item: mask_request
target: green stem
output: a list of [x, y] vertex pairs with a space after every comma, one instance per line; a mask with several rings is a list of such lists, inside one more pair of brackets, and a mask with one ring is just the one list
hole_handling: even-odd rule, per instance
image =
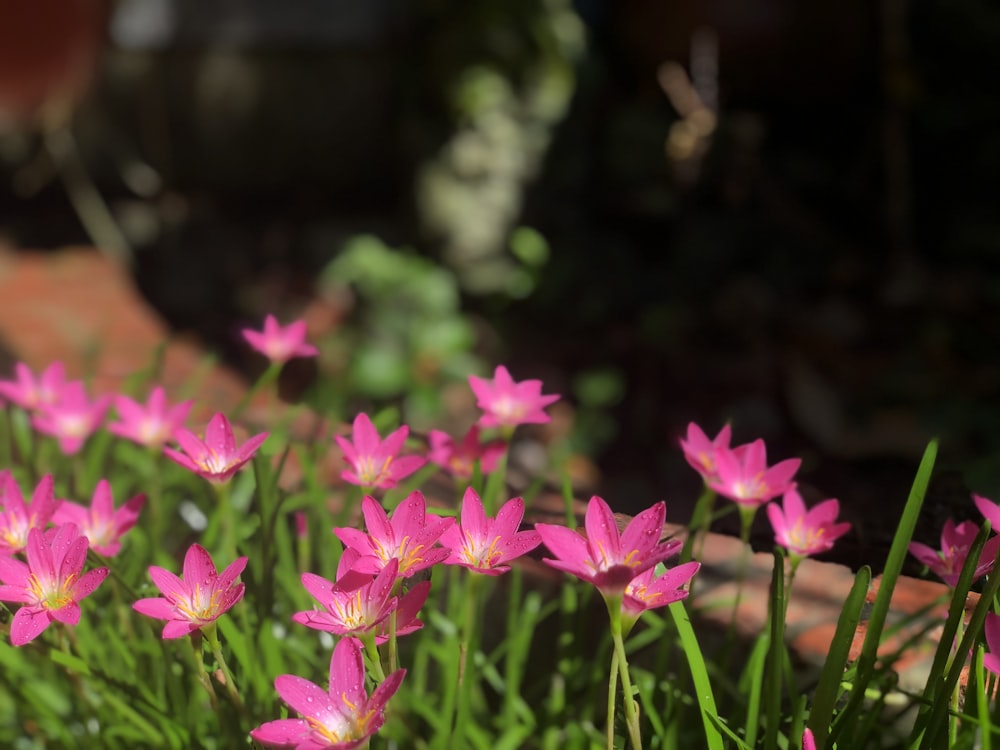
[[223, 655], [219, 638], [218, 639], [217, 624], [213, 623], [202, 629], [218, 665], [221, 669], [223, 674], [225, 687], [229, 696], [233, 703], [242, 714], [244, 711], [244, 705], [238, 691], [231, 671]]
[[452, 741], [464, 742], [466, 725], [471, 706], [471, 695], [475, 687], [475, 679], [465, 679], [475, 671], [469, 668], [468, 658], [470, 651], [474, 654], [477, 647], [479, 596], [481, 575], [469, 572], [466, 576], [463, 604], [462, 628], [459, 646], [459, 658], [457, 676], [458, 693], [456, 707], [456, 714]]
[[213, 711], [218, 711], [218, 698], [210, 677], [205, 669], [201, 643], [202, 636], [200, 631], [196, 631], [191, 634], [187, 641], [189, 645], [196, 667], [198, 679], [202, 686], [208, 694]]
[[614, 723], [613, 718], [615, 714], [616, 700], [618, 677], [618, 658], [617, 651], [613, 651], [609, 677], [607, 711], [606, 746], [607, 750], [614, 750]]
[[[613, 596], [606, 596], [605, 601], [608, 609], [615, 654], [618, 660], [619, 674], [621, 679], [623, 692], [623, 701], [627, 726], [634, 750], [641, 750], [642, 744], [638, 712], [634, 697], [622, 632], [622, 618], [621, 613], [622, 595]], [[614, 722], [613, 712], [608, 718], [609, 722]]]
[[380, 654], [379, 654], [375, 636], [373, 630], [361, 635], [360, 638], [368, 656], [368, 660], [377, 683], [380, 684], [385, 680], [385, 673], [382, 667]]
[[284, 365], [284, 362], [272, 362], [267, 369], [253, 385], [247, 390], [230, 415], [230, 422], [237, 422], [258, 392], [276, 381]]
[[494, 515], [501, 502], [501, 495], [505, 486], [505, 480], [510, 448], [510, 438], [505, 434], [506, 439], [504, 450], [499, 459], [496, 468], [487, 477], [482, 499], [485, 511], [488, 516]]
[[230, 506], [231, 480], [223, 482], [212, 482], [218, 501], [214, 513], [221, 516], [223, 539], [223, 548], [228, 559], [236, 558], [237, 554], [237, 546], [235, 528], [235, 514]]

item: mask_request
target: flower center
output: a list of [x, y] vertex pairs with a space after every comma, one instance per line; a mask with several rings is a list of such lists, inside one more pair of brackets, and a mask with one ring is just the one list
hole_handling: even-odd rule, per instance
[[376, 485], [381, 482], [390, 477], [389, 467], [395, 456], [389, 456], [385, 458], [381, 466], [376, 469], [374, 457], [368, 456], [359, 460], [358, 465], [357, 472], [362, 484], [371, 486]]
[[31, 521], [17, 516], [12, 512], [7, 512], [2, 519], [3, 529], [0, 533], [7, 546], [15, 550], [21, 550], [26, 546], [28, 530], [31, 528]]
[[71, 603], [74, 599], [69, 592], [77, 576], [72, 574], [63, 581], [53, 580], [43, 581], [33, 572], [29, 577], [28, 586], [38, 605], [49, 611], [59, 610]]
[[366, 611], [363, 605], [362, 598], [362, 587], [354, 591], [351, 595], [344, 597], [338, 597], [333, 601], [334, 613], [347, 630], [358, 630], [366, 628], [369, 624]]
[[219, 601], [221, 590], [212, 585], [202, 588], [201, 584], [196, 584], [193, 590], [186, 600], [176, 601], [175, 606], [185, 617], [191, 621], [210, 622], [218, 616]]
[[499, 535], [493, 537], [489, 544], [479, 543], [469, 533], [465, 531], [465, 543], [462, 549], [462, 556], [469, 565], [482, 569], [488, 569], [495, 566], [502, 553], [498, 548], [501, 539]]

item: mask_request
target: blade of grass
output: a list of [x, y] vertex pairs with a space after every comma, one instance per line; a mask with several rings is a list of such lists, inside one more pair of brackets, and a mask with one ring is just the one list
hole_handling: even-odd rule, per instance
[[764, 695], [766, 720], [764, 743], [765, 750], [776, 750], [781, 713], [782, 683], [782, 663], [785, 650], [784, 631], [786, 604], [785, 579], [785, 559], [783, 551], [779, 546], [774, 549], [774, 561], [770, 591], [770, 632]]
[[716, 705], [701, 649], [694, 631], [687, 611], [683, 605], [683, 600], [668, 606], [681, 640], [682, 646], [688, 662], [704, 727], [705, 739], [705, 749], [710, 750], [724, 750], [723, 738], [717, 725], [718, 717]]

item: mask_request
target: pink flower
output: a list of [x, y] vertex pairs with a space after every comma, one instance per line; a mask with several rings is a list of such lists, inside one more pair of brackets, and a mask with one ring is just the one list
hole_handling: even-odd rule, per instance
[[293, 747], [297, 750], [352, 750], [367, 744], [370, 737], [378, 731], [384, 722], [384, 707], [398, 689], [405, 675], [405, 670], [401, 669], [392, 673], [368, 696], [364, 688], [366, 676], [360, 645], [354, 638], [344, 638], [337, 643], [331, 658], [328, 691], [303, 678], [291, 675], [281, 675], [275, 679], [275, 689], [286, 704], [305, 718], [301, 719], [280, 719], [265, 723], [250, 732], [252, 739], [260, 743], [272, 746]]
[[655, 576], [655, 568], [649, 568], [632, 579], [626, 587], [622, 603], [623, 627], [626, 634], [646, 610], [663, 607], [687, 597], [689, 592], [681, 587], [689, 583], [700, 568], [700, 562], [688, 562], [667, 570], [660, 576]]
[[107, 577], [109, 570], [105, 566], [80, 575], [86, 560], [88, 543], [73, 524], [65, 524], [45, 532], [35, 527], [29, 531], [26, 550], [27, 564], [10, 557], [0, 558], [0, 601], [13, 602], [22, 604], [12, 619], [10, 626], [11, 643], [17, 647], [37, 638], [54, 620], [74, 627], [79, 622], [81, 613], [79, 601], [90, 595]]
[[164, 596], [140, 599], [133, 604], [133, 609], [150, 617], [167, 621], [162, 633], [164, 639], [179, 638], [210, 625], [242, 599], [245, 591], [245, 584], [235, 582], [247, 564], [247, 557], [238, 558], [221, 572], [217, 573], [215, 565], [209, 553], [198, 544], [192, 544], [185, 555], [182, 578], [158, 566], [150, 566], [148, 570], [151, 578]]
[[206, 426], [204, 442], [192, 432], [184, 428], [177, 429], [174, 434], [175, 439], [184, 453], [165, 447], [163, 452], [173, 461], [212, 482], [226, 482], [250, 460], [260, 446], [268, 438], [268, 433], [261, 433], [249, 438], [242, 446], [237, 446], [231, 424], [222, 413], [216, 413]]
[[168, 405], [163, 387], [156, 386], [151, 392], [145, 406], [126, 396], [120, 395], [116, 397], [115, 404], [119, 417], [119, 421], [109, 424], [107, 428], [110, 432], [144, 446], [159, 448], [185, 423], [194, 401], [189, 400], [172, 406]]
[[82, 534], [88, 538], [90, 546], [97, 554], [110, 557], [117, 555], [121, 548], [121, 537], [136, 524], [141, 509], [146, 499], [144, 494], [140, 494], [127, 501], [121, 508], [115, 509], [111, 488], [107, 480], [102, 478], [95, 489], [90, 508], [68, 501], [63, 501], [52, 519], [55, 524], [72, 523], [79, 527]]
[[57, 401], [65, 384], [65, 369], [62, 362], [54, 362], [47, 367], [37, 379], [26, 364], [20, 362], [15, 365], [16, 380], [0, 381], [0, 396], [4, 397], [26, 410], [33, 411], [44, 405], [50, 405]]
[[1000, 532], [1000, 505], [982, 496], [974, 494], [972, 496], [977, 508], [986, 520], [990, 521], [991, 529], [994, 533]]
[[[971, 547], [980, 529], [978, 525], [971, 521], [964, 521], [956, 526], [952, 519], [946, 519], [941, 537], [941, 551], [935, 550], [919, 542], [911, 542], [908, 548], [909, 552], [952, 588], [956, 585], [969, 553]], [[974, 581], [991, 570], [997, 552], [1000, 547], [1000, 536], [993, 536], [985, 543], [973, 577]]]
[[461, 525], [451, 525], [440, 537], [440, 544], [451, 552], [444, 563], [458, 565], [486, 575], [499, 575], [508, 571], [510, 566], [504, 564], [536, 548], [542, 541], [537, 531], [518, 531], [524, 512], [524, 501], [520, 498], [511, 499], [500, 508], [495, 519], [488, 518], [478, 494], [470, 487], [464, 494], [461, 510]]
[[759, 439], [749, 444], [732, 449], [717, 448], [715, 453], [716, 477], [708, 483], [713, 490], [743, 506], [756, 507], [785, 492], [791, 485], [791, 480], [801, 464], [801, 459], [788, 459], [768, 468], [766, 462], [766, 450], [764, 441]]
[[111, 396], [102, 396], [90, 401], [82, 382], [75, 381], [65, 385], [54, 403], [40, 404], [32, 423], [36, 430], [56, 438], [63, 453], [70, 456], [77, 453], [92, 433], [99, 428], [111, 401]]
[[986, 618], [984, 624], [984, 633], [989, 652], [984, 654], [983, 661], [984, 667], [995, 674], [1000, 675], [1000, 616], [991, 612], [986, 614]]
[[426, 463], [425, 459], [415, 456], [398, 457], [410, 430], [405, 425], [389, 434], [383, 442], [368, 415], [359, 412], [353, 423], [352, 433], [353, 443], [340, 436], [334, 436], [351, 468], [342, 472], [341, 476], [347, 482], [364, 487], [388, 489], [395, 487], [398, 481], [410, 475]]
[[282, 363], [297, 357], [316, 357], [319, 352], [316, 347], [306, 342], [306, 321], [297, 320], [282, 328], [273, 314], [265, 317], [263, 332], [247, 328], [242, 330], [242, 335], [252, 348], [262, 354], [275, 364]]
[[454, 518], [442, 518], [426, 513], [425, 497], [418, 490], [407, 496], [394, 511], [391, 522], [383, 509], [373, 498], [366, 496], [362, 502], [362, 511], [369, 534], [353, 528], [335, 528], [334, 532], [346, 547], [357, 550], [359, 557], [353, 567], [357, 572], [376, 574], [394, 559], [398, 562], [398, 577], [409, 577], [442, 561], [450, 555], [450, 550], [432, 547], [446, 530], [454, 522]]
[[600, 498], [594, 495], [589, 502], [585, 518], [586, 537], [567, 527], [540, 523], [535, 525], [544, 543], [557, 559], [542, 559], [550, 566], [592, 583], [607, 597], [623, 595], [629, 583], [639, 574], [661, 562], [679, 550], [682, 543], [676, 540], [659, 543], [665, 517], [665, 503], [659, 502], [635, 516], [620, 535], [611, 508]]
[[493, 381], [469, 375], [469, 384], [477, 398], [477, 405], [485, 412], [478, 422], [481, 427], [513, 427], [523, 424], [540, 424], [550, 422], [550, 417], [542, 410], [548, 405], [558, 400], [561, 396], [555, 394], [541, 395], [542, 382], [538, 380], [526, 380], [516, 384], [504, 366], [497, 366]]
[[29, 533], [32, 528], [44, 529], [51, 519], [62, 501], [55, 499], [53, 478], [50, 474], [42, 478], [35, 489], [30, 504], [26, 505], [17, 483], [7, 469], [0, 472], [0, 504], [4, 508], [0, 515], [0, 555], [13, 555], [25, 549], [28, 542]]
[[816, 743], [812, 731], [807, 728], [804, 731], [802, 741], [802, 750], [816, 750]]
[[507, 445], [501, 441], [494, 441], [484, 444], [480, 443], [480, 434], [478, 425], [473, 425], [468, 431], [460, 444], [456, 444], [452, 437], [442, 431], [432, 430], [428, 433], [430, 448], [428, 455], [429, 460], [457, 478], [467, 480], [472, 479], [476, 461], [479, 462], [481, 472], [485, 475], [494, 471]]
[[375, 577], [352, 569], [359, 556], [358, 551], [348, 548], [342, 555], [335, 584], [312, 573], [302, 573], [302, 584], [325, 609], [299, 612], [292, 616], [293, 621], [311, 628], [340, 635], [358, 634], [381, 629], [375, 641], [380, 645], [389, 639], [384, 627], [390, 614], [396, 610], [396, 635], [401, 636], [419, 630], [424, 624], [416, 618], [430, 591], [430, 580], [417, 583], [402, 598], [391, 595], [398, 568], [398, 560], [392, 559]]
[[693, 423], [688, 424], [687, 439], [681, 439], [680, 444], [687, 462], [704, 478], [707, 484], [717, 480], [716, 467], [716, 452], [720, 450], [728, 450], [731, 437], [731, 429], [728, 424], [723, 427], [715, 439], [710, 440], [697, 424]]
[[850, 530], [850, 523], [835, 523], [839, 510], [839, 502], [835, 499], [824, 500], [808, 511], [796, 488], [792, 486], [783, 495], [783, 508], [776, 503], [767, 504], [767, 514], [775, 533], [775, 542], [789, 551], [792, 555], [802, 557], [823, 553], [832, 549], [834, 542]]

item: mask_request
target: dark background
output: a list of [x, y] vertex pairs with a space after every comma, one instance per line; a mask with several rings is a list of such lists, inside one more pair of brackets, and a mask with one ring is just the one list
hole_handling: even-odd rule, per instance
[[[250, 1], [207, 4], [190, 0], [103, 3], [81, 0], [0, 1], [0, 235], [21, 248], [50, 248], [92, 241], [74, 210], [58, 155], [66, 133], [128, 243], [127, 259], [144, 294], [177, 329], [195, 331], [250, 375], [254, 367], [233, 336], [234, 326], [273, 310], [293, 312], [322, 291], [316, 281], [352, 237], [372, 234], [390, 247], [406, 246], [450, 272], [461, 288], [461, 313], [476, 325], [475, 351], [488, 362], [506, 361], [516, 378], [538, 377], [573, 405], [578, 447], [598, 468], [596, 487], [615, 507], [632, 512], [664, 497], [670, 520], [685, 521], [700, 485], [676, 445], [691, 419], [713, 434], [730, 419], [738, 442], [765, 437], [772, 460], [801, 455], [806, 500], [838, 496], [856, 530], [834, 555], [849, 564], [881, 563], [922, 450], [933, 435], [943, 449], [918, 537], [935, 544], [944, 517], [974, 517], [969, 490], [1000, 499], [1000, 217], [995, 186], [1000, 170], [1000, 8], [978, 0], [862, 2], [596, 0]], [[755, 541], [769, 544], [764, 523]]]

